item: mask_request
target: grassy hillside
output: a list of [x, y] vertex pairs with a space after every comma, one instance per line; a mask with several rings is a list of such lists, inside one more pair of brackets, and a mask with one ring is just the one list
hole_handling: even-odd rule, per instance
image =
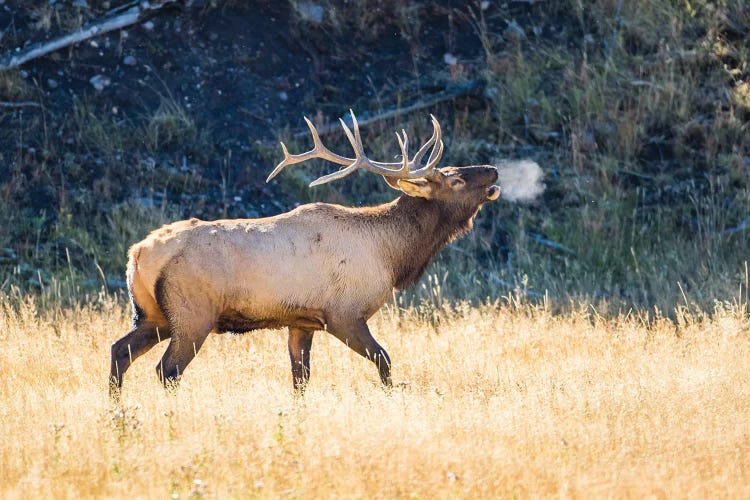
[[[253, 217], [278, 213], [310, 199], [370, 205], [395, 196], [373, 175], [355, 175], [330, 187], [307, 189], [306, 183], [331, 165], [297, 166], [267, 186], [262, 181], [280, 157], [276, 139], [287, 140], [292, 150], [306, 149], [302, 113], [325, 125], [350, 109], [369, 115], [422, 102], [452, 85], [477, 84], [478, 91], [370, 125], [363, 131], [371, 157], [389, 159], [398, 151], [392, 133], [404, 126], [414, 138], [428, 133], [428, 111], [441, 119], [447, 138], [445, 164], [475, 164], [528, 158], [541, 164], [547, 191], [531, 205], [500, 202], [482, 211], [475, 233], [443, 252], [421, 287], [401, 300], [439, 305], [444, 299], [486, 301], [517, 291], [534, 300], [545, 295], [558, 307], [580, 299], [595, 301], [601, 311], [654, 306], [671, 315], [677, 302], [711, 308], [714, 300], [730, 300], [744, 281], [750, 243], [750, 132], [749, 15], [743, 0], [685, 1], [393, 2], [361, 0], [350, 2], [317, 2], [324, 14], [320, 22], [311, 20], [302, 2], [201, 2], [154, 16], [152, 25], [105, 36], [0, 74], [0, 102], [35, 102], [31, 107], [0, 109], [0, 284], [7, 294], [13, 286], [39, 293], [62, 287], [80, 294], [122, 281], [126, 248], [164, 221], [185, 217]], [[29, 41], [43, 40], [105, 15], [110, 2], [89, 2], [87, 9], [39, 2], [31, 10], [11, 1], [3, 5], [0, 51], [9, 51]], [[98, 92], [88, 81], [95, 74], [109, 75], [113, 83]], [[349, 147], [339, 133], [324, 138], [337, 152]]]
[[375, 368], [328, 334], [317, 334], [312, 349], [312, 380], [303, 400], [293, 397], [284, 334], [268, 331], [242, 336], [212, 336], [187, 370], [178, 393], [165, 393], [153, 370], [163, 349], [158, 347], [134, 363], [125, 380], [122, 405], [110, 405], [107, 397], [108, 341], [128, 329], [127, 311], [105, 296], [93, 305], [78, 309], [40, 311], [31, 304], [0, 312], [0, 416], [6, 438], [0, 444], [0, 495], [4, 498], [53, 497], [161, 498], [298, 497], [393, 498], [397, 497], [476, 498], [557, 496], [588, 497], [748, 497], [750, 481], [750, 384], [747, 377], [750, 342], [747, 304], [721, 304], [709, 315], [680, 309], [677, 323], [633, 313], [608, 320], [584, 305], [567, 315], [554, 315], [546, 308], [523, 305], [475, 308], [465, 305], [442, 311], [439, 329], [410, 314], [387, 309], [373, 319], [373, 333], [392, 354], [395, 388], [389, 395], [380, 388]]

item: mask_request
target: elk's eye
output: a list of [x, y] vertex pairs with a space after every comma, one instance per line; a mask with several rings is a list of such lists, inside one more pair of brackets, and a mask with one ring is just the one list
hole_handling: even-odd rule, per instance
[[457, 188], [462, 187], [465, 183], [465, 181], [459, 177], [455, 177], [450, 180], [450, 186], [453, 188]]

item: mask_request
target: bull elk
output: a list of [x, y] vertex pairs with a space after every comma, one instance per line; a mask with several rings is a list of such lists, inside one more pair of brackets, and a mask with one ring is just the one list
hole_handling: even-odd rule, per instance
[[[294, 388], [301, 392], [310, 376], [310, 352], [314, 332], [324, 329], [377, 366], [382, 384], [391, 386], [391, 360], [383, 347], [372, 337], [366, 321], [391, 297], [393, 289], [403, 289], [417, 282], [433, 256], [449, 242], [471, 230], [474, 217], [485, 202], [496, 200], [500, 194], [495, 166], [436, 167], [444, 151], [440, 123], [432, 116], [433, 134], [410, 159], [406, 132], [396, 133], [403, 161], [389, 163], [370, 160], [365, 154], [356, 119], [352, 113], [353, 133], [341, 119], [341, 123], [354, 151], [354, 158], [341, 157], [324, 146], [313, 124], [305, 118], [314, 142], [313, 150], [300, 154], [290, 154], [282, 142], [284, 158], [267, 178], [267, 182], [286, 167], [317, 157], [346, 167], [312, 181], [311, 186], [337, 180], [360, 168], [383, 176], [389, 186], [402, 192], [394, 201], [373, 207], [356, 208], [324, 203], [305, 204], [288, 212], [267, 218], [202, 221], [194, 218], [163, 226], [129, 249], [127, 280], [134, 316], [133, 329], [111, 346], [110, 392], [118, 396], [124, 375], [133, 361], [164, 339], [171, 340], [155, 371], [166, 386], [177, 381], [211, 332], [246, 332], [263, 328], [288, 328], [288, 344]], [[429, 157], [423, 166], [422, 161], [429, 150]]]

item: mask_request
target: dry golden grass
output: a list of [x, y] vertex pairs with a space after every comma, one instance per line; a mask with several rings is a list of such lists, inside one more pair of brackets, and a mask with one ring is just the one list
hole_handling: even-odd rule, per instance
[[709, 315], [679, 313], [677, 324], [663, 319], [646, 323], [636, 316], [600, 319], [591, 308], [559, 316], [534, 306], [466, 308], [446, 312], [438, 331], [404, 313], [381, 312], [371, 323], [376, 337], [387, 347], [393, 359], [395, 380], [405, 382], [388, 395], [379, 387], [375, 368], [327, 334], [315, 336], [312, 381], [304, 400], [293, 397], [283, 332], [211, 337], [188, 370], [176, 395], [163, 392], [153, 371], [163, 348], [157, 348], [136, 362], [126, 376], [122, 405], [116, 408], [107, 399], [109, 344], [128, 329], [127, 311], [110, 299], [96, 308], [75, 308], [41, 315], [31, 305], [0, 313], [0, 420], [4, 437], [0, 446], [0, 498], [269, 497], [424, 498], [539, 496], [586, 497], [750, 497], [750, 326], [745, 308], [721, 305]]

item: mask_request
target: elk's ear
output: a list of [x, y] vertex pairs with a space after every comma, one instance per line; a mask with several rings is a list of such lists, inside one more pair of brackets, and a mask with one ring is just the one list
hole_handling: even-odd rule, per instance
[[409, 196], [420, 197], [428, 199], [432, 198], [433, 186], [430, 182], [425, 179], [418, 178], [416, 179], [399, 179], [397, 182], [400, 190]]
[[390, 187], [394, 189], [399, 190], [401, 189], [398, 184], [398, 179], [391, 177], [383, 175], [383, 177], [386, 182]]

